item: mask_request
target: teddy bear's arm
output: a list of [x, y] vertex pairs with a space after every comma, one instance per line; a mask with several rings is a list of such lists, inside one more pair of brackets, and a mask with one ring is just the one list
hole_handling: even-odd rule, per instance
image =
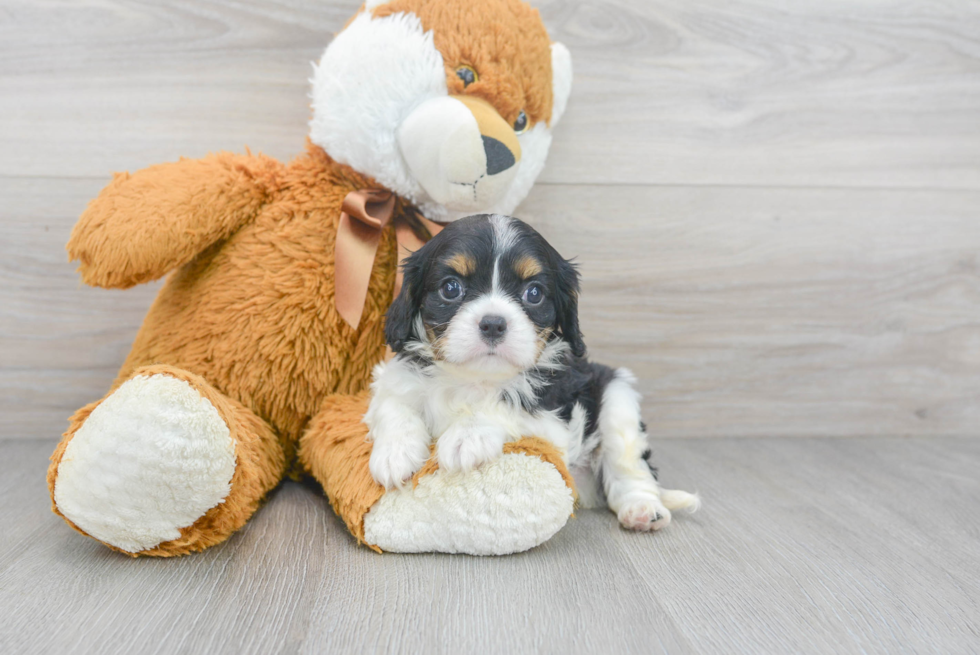
[[156, 279], [189, 261], [209, 246], [229, 236], [254, 217], [279, 189], [284, 166], [276, 160], [262, 155], [219, 153], [200, 159], [184, 159], [143, 169], [133, 174], [121, 173], [90, 203], [74, 228], [67, 246], [71, 261], [80, 261], [79, 270], [86, 284], [108, 288], [126, 288]]

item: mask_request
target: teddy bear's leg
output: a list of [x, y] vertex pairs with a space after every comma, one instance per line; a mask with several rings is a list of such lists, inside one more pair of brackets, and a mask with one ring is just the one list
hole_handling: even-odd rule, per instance
[[572, 512], [575, 498], [573, 481], [556, 448], [539, 439], [528, 439], [506, 444], [503, 456], [469, 473], [444, 474], [432, 458], [406, 488], [386, 491], [372, 479], [368, 466], [371, 450], [366, 427], [361, 420], [370, 399], [367, 392], [353, 396], [330, 396], [300, 441], [300, 462], [322, 485], [333, 507], [357, 539], [378, 551], [467, 553], [476, 555], [507, 554], [524, 551], [546, 541], [565, 525]]
[[222, 541], [243, 525], [257, 508], [265, 494], [280, 482], [286, 465], [282, 447], [270, 426], [248, 409], [214, 389], [203, 378], [172, 366], [160, 365], [140, 368], [102, 399], [81, 409], [70, 419], [70, 427], [53, 454], [47, 476], [54, 510], [76, 529], [115, 549], [133, 555], [173, 556], [200, 550]]

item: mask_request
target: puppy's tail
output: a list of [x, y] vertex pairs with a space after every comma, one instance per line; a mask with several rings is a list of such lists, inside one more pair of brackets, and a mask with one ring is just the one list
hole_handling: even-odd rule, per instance
[[665, 489], [661, 491], [661, 501], [666, 508], [672, 511], [679, 510], [685, 510], [689, 513], [696, 512], [701, 506], [701, 501], [698, 494], [693, 494], [679, 490], [671, 490]]

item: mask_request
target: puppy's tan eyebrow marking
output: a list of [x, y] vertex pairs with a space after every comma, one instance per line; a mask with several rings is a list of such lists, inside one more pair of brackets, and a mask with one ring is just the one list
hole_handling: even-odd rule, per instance
[[446, 264], [460, 275], [465, 276], [471, 275], [476, 270], [476, 260], [471, 256], [464, 253], [458, 253], [447, 259]]
[[528, 255], [525, 255], [516, 261], [514, 265], [514, 270], [521, 279], [527, 279], [542, 272], [542, 266], [536, 259]]

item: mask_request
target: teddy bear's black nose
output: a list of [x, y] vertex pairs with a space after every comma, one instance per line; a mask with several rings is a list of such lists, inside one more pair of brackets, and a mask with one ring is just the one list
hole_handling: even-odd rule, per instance
[[483, 135], [482, 137], [487, 163], [487, 175], [493, 175], [506, 170], [513, 166], [516, 162], [514, 155], [502, 142], [494, 138]]

